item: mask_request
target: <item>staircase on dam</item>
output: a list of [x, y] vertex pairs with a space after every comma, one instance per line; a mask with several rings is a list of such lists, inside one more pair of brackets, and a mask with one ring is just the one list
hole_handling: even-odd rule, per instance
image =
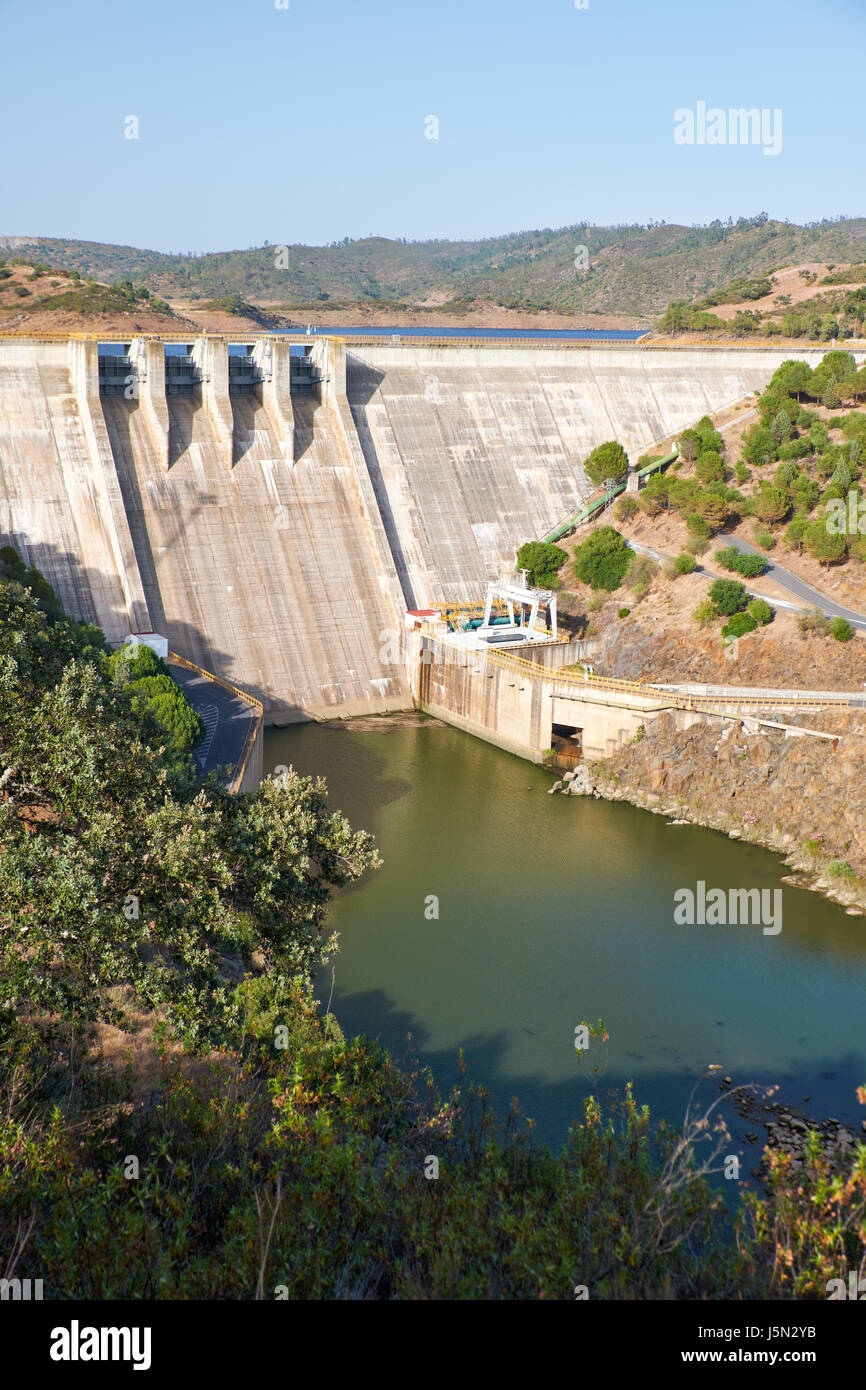
[[69, 612], [99, 623], [116, 643], [130, 630], [164, 632], [173, 650], [261, 699], [269, 723], [408, 708], [414, 693], [398, 647], [406, 610], [472, 594], [513, 566], [516, 546], [547, 533], [590, 492], [580, 461], [593, 446], [616, 435], [633, 455], [764, 385], [787, 352], [688, 349], [675, 353], [613, 347], [401, 345], [318, 339], [291, 362], [289, 340], [267, 334], [245, 340], [233, 365], [224, 336], [175, 344], [172, 364], [160, 339], [121, 344], [99, 390], [98, 344], [91, 339], [0, 339], [0, 543], [11, 542], [46, 574]]

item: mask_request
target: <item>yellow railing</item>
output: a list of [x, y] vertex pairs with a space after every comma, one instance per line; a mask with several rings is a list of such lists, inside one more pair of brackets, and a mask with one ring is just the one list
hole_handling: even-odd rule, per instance
[[251, 726], [246, 738], [240, 761], [229, 785], [229, 791], [234, 794], [240, 789], [250, 755], [263, 720], [263, 705], [258, 699], [233, 684], [201, 667], [196, 663], [169, 650], [168, 656], [169, 660], [195, 672], [213, 683], [234, 694], [255, 708], [259, 714]]
[[509, 338], [435, 337], [396, 331], [390, 335], [357, 335], [315, 334], [316, 338], [330, 337], [349, 346], [362, 345], [366, 346], [459, 347], [474, 349], [494, 347], [525, 348], [558, 348], [584, 350], [599, 346], [632, 349], [638, 345], [639, 339], [596, 338], [590, 339], [562, 338]]
[[[841, 693], [838, 699], [801, 699], [795, 690], [787, 697], [765, 697], [759, 694], [730, 696], [718, 695], [700, 695], [661, 690], [649, 684], [548, 668], [512, 653], [489, 650], [484, 653], [487, 663], [515, 672], [525, 678], [547, 681], [559, 686], [573, 686], [584, 692], [595, 690], [617, 693], [652, 701], [656, 704], [691, 710], [717, 710], [721, 707], [730, 708], [792, 709], [818, 710], [854, 708], [849, 695]], [[439, 634], [439, 640], [447, 643], [448, 639]]]

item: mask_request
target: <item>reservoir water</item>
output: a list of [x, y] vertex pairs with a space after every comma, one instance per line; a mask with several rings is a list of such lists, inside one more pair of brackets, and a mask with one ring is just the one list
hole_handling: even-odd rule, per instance
[[[736, 1083], [780, 1084], [779, 1098], [818, 1118], [834, 1116], [859, 1128], [863, 1113], [854, 1091], [866, 1078], [866, 917], [851, 917], [818, 895], [783, 883], [784, 864], [766, 851], [621, 804], [547, 795], [551, 774], [451, 728], [421, 725], [365, 733], [308, 724], [266, 733], [265, 772], [282, 763], [327, 778], [330, 803], [375, 836], [384, 866], [335, 899], [331, 922], [340, 935], [331, 1006], [347, 1035], [379, 1037], [399, 1062], [415, 1056], [431, 1068], [443, 1093], [457, 1079], [457, 1049], [465, 1051], [468, 1077], [489, 1087], [500, 1112], [515, 1095], [541, 1140], [558, 1147], [593, 1086], [601, 1096], [633, 1080], [636, 1098], [658, 1115], [680, 1123], [693, 1085], [709, 1064], [720, 1064]], [[782, 889], [783, 926], [779, 935], [765, 935], [760, 925], [676, 925], [673, 893], [700, 880], [709, 887]], [[575, 1027], [602, 1019], [610, 1040], [579, 1054], [574, 1047]], [[319, 980], [318, 996], [326, 1005], [333, 985], [330, 966]], [[706, 1104], [718, 1094], [718, 1079], [702, 1081], [699, 1094]]]

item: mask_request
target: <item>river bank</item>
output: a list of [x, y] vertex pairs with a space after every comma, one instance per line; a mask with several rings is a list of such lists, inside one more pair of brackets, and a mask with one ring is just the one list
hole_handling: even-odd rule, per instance
[[839, 735], [833, 742], [803, 737], [786, 738], [784, 731], [762, 728], [753, 734], [742, 721], [677, 730], [673, 716], [664, 714], [646, 728], [645, 735], [606, 760], [581, 764], [558, 788], [571, 795], [626, 802], [677, 822], [708, 828], [777, 853], [794, 872], [785, 882], [817, 892], [843, 906], [852, 917], [866, 915], [866, 742], [862, 714], [834, 713], [821, 716], [821, 728]]

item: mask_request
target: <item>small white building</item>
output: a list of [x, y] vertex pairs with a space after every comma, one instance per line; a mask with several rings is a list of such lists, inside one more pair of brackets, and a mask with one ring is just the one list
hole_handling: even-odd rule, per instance
[[168, 660], [168, 639], [156, 632], [139, 632], [129, 634], [124, 640], [123, 646], [130, 645], [134, 647], [141, 645], [149, 646], [163, 660]]

